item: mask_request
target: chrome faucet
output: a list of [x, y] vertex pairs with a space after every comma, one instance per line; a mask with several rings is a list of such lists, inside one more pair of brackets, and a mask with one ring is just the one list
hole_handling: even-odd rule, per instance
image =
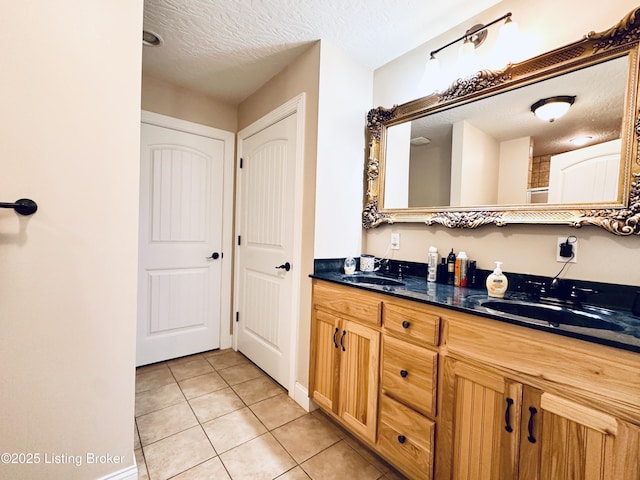
[[600, 293], [594, 289], [578, 287], [574, 284], [571, 288], [570, 296], [568, 297], [575, 303], [573, 304], [579, 305], [584, 299], [586, 294], [595, 294]]

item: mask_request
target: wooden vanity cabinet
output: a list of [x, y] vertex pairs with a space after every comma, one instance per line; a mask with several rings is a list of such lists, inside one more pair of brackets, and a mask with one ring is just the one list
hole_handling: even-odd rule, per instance
[[313, 306], [311, 336], [311, 364], [310, 375], [311, 397], [317, 404], [363, 438], [373, 443], [376, 439], [378, 405], [380, 338], [380, 300], [375, 300], [373, 296], [359, 292], [354, 289], [325, 283], [314, 282], [313, 293]]
[[580, 402], [519, 383], [492, 369], [474, 366], [458, 360], [445, 359], [444, 367], [447, 384], [444, 388], [443, 411], [439, 424], [442, 429], [451, 428], [450, 464], [439, 471], [443, 478], [460, 479], [541, 480], [598, 479], [637, 480], [640, 475], [637, 456], [640, 446], [640, 428], [603, 411], [588, 406], [586, 402]]
[[400, 470], [411, 478], [420, 479], [433, 479], [438, 373], [438, 346], [440, 335], [440, 317], [425, 306], [416, 302], [389, 297], [383, 301], [382, 325], [383, 329], [380, 408], [377, 449]]
[[311, 396], [320, 406], [411, 479], [468, 480], [640, 480], [640, 354], [421, 303], [321, 281], [314, 281], [310, 381]]
[[633, 393], [640, 380], [640, 363], [625, 352], [537, 332], [528, 332], [520, 327], [491, 325], [487, 320], [468, 317], [464, 319], [450, 319], [447, 341], [449, 351], [443, 362], [438, 444], [437, 478], [457, 480], [468, 479], [571, 480], [638, 480], [640, 476], [640, 428], [637, 424], [640, 389]]
[[[439, 428], [445, 429], [439, 435], [439, 459], [447, 462], [438, 465], [438, 478], [459, 479], [482, 479], [511, 480], [517, 478], [517, 459], [520, 437], [519, 433], [522, 386], [491, 370], [451, 359], [445, 358], [443, 365], [443, 385], [442, 408], [439, 421]], [[505, 429], [507, 423], [511, 431]], [[447, 452], [441, 450], [446, 446]]]
[[590, 407], [587, 402], [574, 400], [525, 386], [523, 392], [519, 465], [519, 480], [561, 479], [636, 480], [640, 477], [640, 427], [625, 421], [606, 411]]

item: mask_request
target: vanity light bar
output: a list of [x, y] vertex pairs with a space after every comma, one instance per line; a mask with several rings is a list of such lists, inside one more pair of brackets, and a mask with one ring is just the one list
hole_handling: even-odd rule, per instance
[[[460, 41], [465, 40], [470, 40], [474, 45], [478, 45], [481, 41], [475, 41], [472, 39], [474, 35], [477, 35], [487, 29], [491, 26], [503, 20], [506, 20], [505, 24], [511, 21], [512, 12], [508, 12], [508, 13], [499, 18], [494, 20], [488, 24], [484, 25], [475, 26], [470, 29], [466, 31], [464, 35], [435, 50], [431, 51], [430, 55], [430, 59], [434, 59], [436, 54], [448, 47]], [[485, 38], [482, 36], [482, 40]]]

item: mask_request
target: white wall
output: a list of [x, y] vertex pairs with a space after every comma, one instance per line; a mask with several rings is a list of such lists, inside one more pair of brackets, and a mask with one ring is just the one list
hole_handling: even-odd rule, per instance
[[497, 204], [515, 204], [527, 202], [528, 175], [531, 157], [531, 137], [524, 137], [518, 139], [502, 142], [500, 144], [500, 161], [498, 183], [498, 193]]
[[[392, 230], [401, 234], [401, 249], [394, 252], [394, 258], [425, 262], [428, 245], [434, 245], [442, 252], [465, 250], [472, 259], [477, 260], [479, 268], [492, 268], [494, 260], [503, 260], [505, 271], [554, 276], [562, 266], [555, 260], [556, 237], [566, 235], [576, 235], [580, 242], [580, 256], [576, 264], [570, 264], [564, 275], [569, 278], [624, 284], [640, 285], [640, 257], [637, 253], [640, 239], [616, 236], [596, 227], [573, 228], [566, 226], [526, 226], [512, 225], [501, 228], [489, 226], [468, 230], [453, 230], [438, 226], [429, 227], [419, 224], [395, 224], [365, 231], [363, 241], [369, 254], [383, 255], [387, 250], [389, 235]], [[374, 72], [374, 89], [372, 105], [392, 106], [427, 94], [419, 89], [425, 63], [430, 52], [463, 34], [465, 30], [476, 23], [486, 23], [510, 11], [519, 25], [521, 36], [527, 40], [530, 55], [542, 53], [580, 39], [589, 31], [604, 31], [613, 26], [638, 4], [634, 0], [612, 0], [605, 5], [597, 0], [569, 0], [562, 2], [551, 0], [504, 0], [496, 6], [380, 68]], [[490, 46], [493, 31], [482, 48]], [[625, 268], [620, 268], [620, 259], [624, 259]]]
[[414, 207], [429, 205], [445, 205], [449, 204], [451, 177], [451, 147], [446, 148], [440, 145], [427, 145], [411, 146], [411, 158], [409, 178], [409, 206]]
[[[39, 211], [29, 218], [19, 217], [11, 210], [0, 210], [0, 452], [39, 453], [39, 464], [0, 464], [0, 479], [97, 479], [133, 466], [134, 359], [135, 347], [139, 138], [142, 0], [70, 1], [31, 0], [24, 2], [4, 2], [0, 43], [2, 51], [0, 173], [0, 201], [6, 202], [29, 196], [39, 204]], [[45, 454], [79, 456], [82, 463], [45, 464]], [[87, 463], [86, 454], [112, 455], [122, 463]]]
[[355, 256], [361, 254], [361, 216], [363, 200], [363, 188], [362, 177], [366, 155], [365, 134], [366, 114], [371, 107], [372, 89], [372, 72], [352, 60], [336, 47], [324, 41], [321, 43], [318, 118], [318, 146], [316, 180], [315, 238], [315, 258], [336, 258], [351, 255]]
[[394, 167], [389, 169], [385, 173], [384, 198], [384, 204], [389, 208], [407, 208], [409, 205], [409, 192], [410, 172], [411, 122], [393, 126], [386, 130], [386, 152], [388, 152], [388, 163]]
[[495, 204], [497, 199], [497, 190], [499, 170], [499, 145], [497, 141], [478, 128], [466, 121], [461, 121], [453, 124], [452, 149], [452, 168], [451, 205], [486, 205]]

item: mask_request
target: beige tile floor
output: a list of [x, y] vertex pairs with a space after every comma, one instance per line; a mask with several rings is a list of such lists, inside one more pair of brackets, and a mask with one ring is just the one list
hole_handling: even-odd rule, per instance
[[309, 480], [397, 480], [403, 478], [358, 441], [319, 411], [308, 413], [290, 398], [285, 390], [242, 355], [232, 350], [217, 350], [139, 368], [136, 373], [135, 450], [140, 479], [161, 480], [225, 480]]

